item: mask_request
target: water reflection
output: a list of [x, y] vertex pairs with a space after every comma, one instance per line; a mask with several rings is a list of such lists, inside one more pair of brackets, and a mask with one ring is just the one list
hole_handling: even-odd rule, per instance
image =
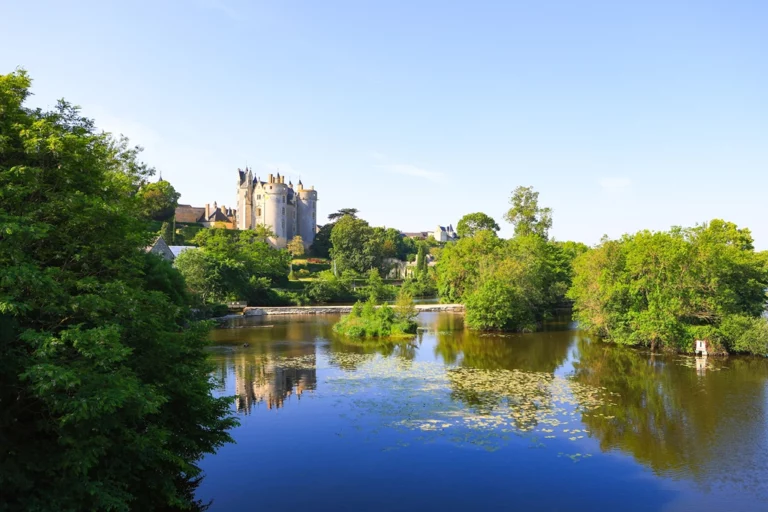
[[766, 426], [766, 382], [768, 378], [768, 365], [764, 359], [733, 357], [726, 359], [711, 358], [703, 360], [679, 356], [660, 356], [597, 342], [582, 337], [578, 343], [578, 361], [574, 363], [573, 378], [578, 382], [595, 387], [602, 387], [616, 396], [616, 400], [605, 404], [594, 414], [584, 414], [582, 421], [599, 441], [602, 451], [617, 450], [627, 453], [660, 475], [692, 479], [706, 486], [728, 482], [753, 491], [768, 492], [764, 477], [768, 474], [768, 436]]
[[[478, 332], [464, 329], [462, 316], [455, 315], [448, 317], [438, 317], [432, 325], [436, 333], [437, 343], [434, 350], [435, 354], [448, 364], [483, 369], [514, 369], [527, 371], [552, 373], [566, 361], [569, 348], [573, 342], [573, 333], [566, 330], [551, 330], [529, 334], [512, 334], [504, 335]], [[554, 324], [558, 327], [565, 324]]]
[[[302, 393], [306, 390], [315, 390], [317, 385], [316, 368], [285, 368], [276, 361], [268, 356], [256, 358], [244, 355], [235, 362], [235, 371], [236, 405], [238, 412], [249, 414], [254, 405], [265, 403], [268, 409], [279, 408], [283, 407], [286, 399], [295, 394], [300, 400]], [[314, 352], [309, 359], [303, 359], [307, 364], [315, 366]]]
[[[390, 471], [434, 459], [432, 467], [443, 468], [448, 454], [469, 471], [482, 472], [489, 460], [463, 449], [511, 450], [493, 463], [500, 467], [526, 456], [529, 464], [519, 471], [538, 471], [541, 481], [551, 481], [551, 473], [567, 471], [558, 462], [558, 451], [580, 462], [591, 477], [581, 483], [614, 480], [628, 493], [651, 485], [637, 482], [638, 473], [650, 468], [655, 484], [665, 487], [682, 481], [686, 497], [693, 499], [699, 510], [718, 510], [710, 496], [731, 500], [733, 510], [756, 510], [768, 496], [768, 360], [755, 358], [702, 359], [656, 355], [589, 340], [563, 319], [532, 335], [490, 336], [465, 330], [460, 314], [421, 314], [421, 329], [413, 340], [356, 342], [337, 337], [331, 329], [338, 316], [255, 319], [212, 333], [218, 347], [212, 352], [219, 376], [227, 381], [227, 391], [236, 395], [236, 407], [241, 414], [267, 414], [247, 427], [259, 430], [253, 445], [260, 447], [286, 431], [285, 445], [276, 442], [267, 462], [275, 462], [301, 438], [304, 450], [315, 450], [336, 474], [345, 471], [344, 454], [368, 469], [391, 460], [380, 454], [400, 449], [400, 465]], [[311, 407], [294, 407], [308, 391], [316, 397]], [[560, 478], [557, 487], [578, 494], [581, 489]], [[291, 416], [267, 413], [290, 405]], [[628, 461], [607, 455], [603, 452], [618, 452], [632, 457]], [[493, 504], [480, 498], [476, 508], [489, 508]], [[640, 503], [650, 497], [638, 491], [634, 498]], [[291, 437], [281, 419], [290, 418]], [[571, 509], [562, 501], [549, 508]], [[424, 446], [443, 447], [426, 453]], [[499, 489], [508, 481], [499, 476]], [[490, 487], [498, 478], [487, 476]], [[604, 488], [594, 492], [603, 497]]]

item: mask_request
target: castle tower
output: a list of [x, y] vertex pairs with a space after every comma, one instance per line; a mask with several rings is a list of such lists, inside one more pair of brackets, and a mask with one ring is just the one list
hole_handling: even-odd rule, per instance
[[307, 250], [314, 240], [317, 223], [316, 209], [317, 197], [317, 193], [312, 186], [310, 189], [305, 189], [301, 181], [298, 181], [298, 199], [296, 203], [298, 235], [301, 236]]
[[239, 176], [237, 196], [237, 211], [236, 228], [244, 230], [253, 228], [252, 215], [253, 217], [252, 193], [251, 195], [253, 180], [252, 171], [246, 168], [245, 171], [238, 169]]
[[288, 189], [287, 185], [281, 182], [281, 178], [279, 174], [275, 177], [270, 173], [268, 182], [263, 185], [264, 202], [263, 213], [263, 225], [267, 226], [277, 235], [269, 241], [276, 247], [285, 247], [289, 239], [289, 226], [286, 215], [287, 207]]
[[275, 247], [284, 247], [295, 236], [300, 234], [307, 248], [313, 242], [316, 228], [316, 209], [317, 193], [313, 188], [305, 190], [300, 180], [296, 189], [290, 181], [286, 182], [285, 176], [269, 174], [265, 183], [258, 178], [253, 179], [251, 169], [245, 171], [239, 170], [238, 195], [238, 208], [236, 225], [238, 229], [254, 229], [258, 226], [267, 226], [277, 235], [269, 241]]

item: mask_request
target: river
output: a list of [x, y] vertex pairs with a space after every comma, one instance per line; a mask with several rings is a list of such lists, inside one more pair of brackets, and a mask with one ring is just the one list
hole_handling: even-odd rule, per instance
[[214, 330], [212, 353], [220, 394], [236, 396], [233, 407], [242, 424], [231, 433], [236, 441], [201, 461], [206, 476], [198, 490], [198, 498], [212, 502], [211, 510], [411, 511], [516, 510], [567, 511], [768, 511], [768, 360], [757, 358], [697, 359], [685, 356], [659, 355], [593, 341], [566, 319], [547, 323], [544, 331], [532, 334], [486, 335], [464, 329], [462, 315], [450, 313], [421, 313], [419, 335], [411, 343], [348, 342], [330, 331], [338, 316], [267, 317], [233, 320], [230, 327]]

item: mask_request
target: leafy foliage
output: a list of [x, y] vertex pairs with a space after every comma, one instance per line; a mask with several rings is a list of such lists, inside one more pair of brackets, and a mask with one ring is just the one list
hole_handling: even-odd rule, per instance
[[4, 510], [147, 510], [188, 508], [195, 505], [191, 492], [200, 474], [196, 461], [231, 439], [225, 431], [234, 424], [228, 413], [228, 400], [213, 398], [206, 353], [207, 324], [191, 323], [181, 276], [169, 266], [144, 250], [153, 235], [145, 229], [145, 204], [136, 191], [153, 171], [137, 160], [138, 149], [95, 130], [93, 122], [81, 117], [77, 109], [62, 101], [52, 113], [24, 108], [31, 81], [22, 71], [0, 77], [0, 404], [0, 429], [3, 445], [0, 455], [0, 482]]
[[164, 221], [161, 226], [160, 234], [163, 238], [167, 244], [172, 245], [174, 241], [174, 236], [173, 223], [168, 221]]
[[571, 263], [575, 255], [587, 249], [582, 244], [549, 242], [537, 235], [522, 235], [509, 240], [501, 240], [490, 230], [481, 230], [471, 237], [465, 237], [445, 247], [437, 264], [437, 286], [440, 297], [445, 301], [465, 303], [467, 323], [471, 328], [495, 330], [532, 330], [562, 302], [571, 282]]
[[538, 201], [539, 193], [534, 191], [532, 187], [524, 187], [520, 186], [514, 190], [510, 199], [511, 207], [505, 215], [505, 219], [515, 226], [515, 236], [519, 236], [536, 235], [544, 239], [548, 239], [548, 232], [552, 225], [552, 212], [550, 208], [543, 208], [539, 206]]
[[146, 218], [154, 220], [165, 221], [173, 217], [180, 195], [168, 181], [162, 180], [152, 183], [148, 183], [140, 187], [137, 195], [139, 199], [142, 213]]
[[459, 221], [456, 228], [456, 232], [459, 237], [469, 237], [474, 236], [479, 230], [488, 230], [496, 233], [501, 229], [494, 219], [482, 212], [477, 212], [463, 216]]
[[231, 300], [245, 300], [251, 305], [267, 305], [275, 302], [271, 292], [272, 285], [284, 282], [288, 278], [290, 263], [289, 252], [273, 248], [262, 239], [262, 234], [251, 231], [239, 231], [213, 228], [199, 231], [194, 240], [200, 249], [183, 251], [174, 262], [176, 266], [185, 278], [190, 291], [196, 294], [205, 302], [225, 302]]
[[351, 270], [360, 274], [365, 274], [372, 268], [381, 269], [383, 263], [382, 240], [369, 225], [366, 221], [347, 215], [340, 218], [334, 225], [331, 235], [331, 241], [332, 245], [331, 254], [337, 266], [338, 271]]
[[293, 257], [298, 258], [304, 255], [305, 253], [304, 243], [302, 237], [297, 235], [287, 244], [287, 250]]
[[411, 297], [404, 293], [398, 299], [396, 309], [386, 304], [377, 307], [374, 300], [370, 299], [365, 303], [357, 302], [349, 315], [345, 315], [334, 326], [334, 332], [351, 338], [388, 338], [411, 337], [416, 333], [417, 325], [414, 320], [416, 311]]
[[750, 231], [721, 220], [714, 220], [707, 224], [686, 229], [674, 228], [667, 232], [642, 231], [634, 235], [627, 235], [616, 241], [606, 240], [597, 248], [576, 258], [573, 286], [568, 295], [575, 301], [576, 315], [582, 326], [619, 343], [692, 352], [694, 339], [707, 339], [715, 350], [742, 351], [762, 353], [768, 341], [765, 337], [764, 319], [760, 319], [766, 303], [765, 289], [768, 285], [768, 271], [764, 255], [754, 252]]

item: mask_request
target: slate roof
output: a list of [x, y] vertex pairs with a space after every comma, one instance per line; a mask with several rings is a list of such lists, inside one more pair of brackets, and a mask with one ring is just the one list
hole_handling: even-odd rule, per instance
[[190, 205], [178, 205], [175, 211], [175, 219], [177, 223], [192, 223], [205, 222], [205, 207], [194, 207]]
[[183, 252], [187, 250], [193, 249], [197, 249], [197, 247], [193, 246], [180, 246], [172, 245], [174, 246], [169, 246], [169, 248], [175, 257], [177, 257]]

